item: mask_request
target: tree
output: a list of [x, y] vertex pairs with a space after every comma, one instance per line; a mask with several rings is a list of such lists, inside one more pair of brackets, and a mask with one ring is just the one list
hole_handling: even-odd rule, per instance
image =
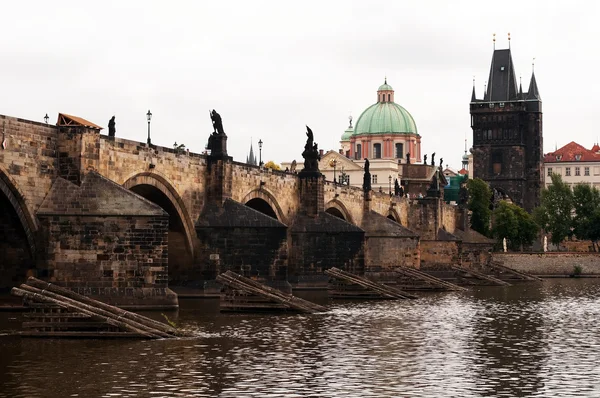
[[573, 207], [575, 213], [573, 217], [573, 233], [578, 239], [591, 240], [594, 247], [598, 238], [594, 239], [596, 230], [599, 230], [596, 226], [596, 215], [600, 210], [600, 191], [596, 188], [586, 184], [576, 184], [573, 190]]
[[471, 217], [471, 228], [480, 233], [487, 236], [489, 235], [489, 225], [491, 213], [490, 206], [491, 191], [488, 185], [482, 180], [478, 178], [467, 181], [467, 187], [469, 196], [468, 209], [472, 212]]
[[561, 176], [554, 173], [551, 177], [552, 183], [549, 187], [542, 190], [541, 195], [541, 205], [534, 210], [534, 217], [539, 226], [552, 234], [551, 242], [558, 245], [567, 237], [572, 234], [573, 194], [568, 184], [563, 182]]
[[274, 161], [270, 160], [272, 161], [268, 161], [264, 166], [265, 168], [269, 168], [275, 170], [281, 170], [281, 166], [277, 164]]
[[522, 250], [523, 246], [530, 245], [535, 239], [539, 229], [532, 216], [519, 206], [505, 201], [501, 201], [493, 213], [493, 221], [494, 219], [492, 234], [500, 244], [505, 237], [507, 239], [509, 247], [513, 250]]

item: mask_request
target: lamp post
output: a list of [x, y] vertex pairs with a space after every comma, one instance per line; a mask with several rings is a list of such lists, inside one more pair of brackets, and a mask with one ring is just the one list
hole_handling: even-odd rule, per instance
[[262, 166], [263, 162], [262, 161], [262, 147], [263, 143], [261, 139], [260, 138], [258, 143], [259, 147], [259, 166]]
[[150, 110], [149, 109], [146, 115], [147, 116], [148, 128], [148, 133], [147, 144], [150, 145], [151, 145], [150, 130], [150, 124], [152, 116], [152, 114]]
[[390, 174], [388, 178], [389, 182], [389, 195], [392, 196], [391, 185], [392, 177]]
[[44, 118], [46, 124], [48, 124], [49, 117], [47, 113], [46, 114]]
[[333, 180], [334, 184], [337, 184], [336, 173], [336, 169], [337, 161], [336, 159], [332, 159], [329, 163], [330, 167], [333, 167], [334, 171]]

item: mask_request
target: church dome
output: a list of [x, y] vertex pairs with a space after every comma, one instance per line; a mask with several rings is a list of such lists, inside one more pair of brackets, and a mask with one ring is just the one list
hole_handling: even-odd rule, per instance
[[352, 135], [354, 131], [352, 128], [349, 128], [345, 130], [341, 137], [341, 141], [349, 141], [351, 136]]
[[416, 124], [411, 114], [401, 106], [394, 102], [394, 93], [392, 87], [385, 82], [378, 89], [378, 102], [370, 106], [361, 114], [356, 123], [354, 130], [353, 136], [357, 136], [367, 134], [387, 134], [391, 133], [402, 134], [414, 134], [418, 135]]

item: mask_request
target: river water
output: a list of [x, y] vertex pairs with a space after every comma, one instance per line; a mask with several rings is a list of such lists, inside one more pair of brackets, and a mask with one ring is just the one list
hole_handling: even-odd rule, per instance
[[20, 328], [20, 313], [0, 313], [0, 397], [270, 397], [600, 397], [600, 279], [562, 279], [505, 287], [477, 287], [467, 292], [425, 293], [418, 300], [354, 302], [330, 302], [328, 313], [313, 315], [284, 314], [273, 315], [218, 314], [218, 300], [182, 300], [180, 311], [167, 314], [181, 326], [198, 332], [197, 338], [157, 341], [123, 340], [70, 340], [22, 338], [9, 334]]

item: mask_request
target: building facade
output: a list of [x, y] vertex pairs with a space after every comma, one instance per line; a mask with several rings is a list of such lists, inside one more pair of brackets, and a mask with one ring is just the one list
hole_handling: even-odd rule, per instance
[[542, 104], [534, 73], [532, 74], [528, 91], [524, 93], [521, 85], [517, 86], [516, 78], [510, 49], [494, 50], [489, 77], [483, 99], [477, 99], [474, 86], [470, 103], [471, 125], [473, 132], [473, 177], [482, 179], [488, 183], [492, 189], [509, 198], [515, 203], [529, 211], [539, 205], [540, 195], [543, 182], [542, 170], [543, 158], [542, 121]]
[[579, 183], [585, 183], [600, 189], [600, 147], [597, 143], [590, 150], [577, 143], [571, 141], [570, 143], [544, 156], [544, 177], [545, 187], [551, 186], [551, 177], [553, 173], [561, 175], [563, 181], [572, 187]]

